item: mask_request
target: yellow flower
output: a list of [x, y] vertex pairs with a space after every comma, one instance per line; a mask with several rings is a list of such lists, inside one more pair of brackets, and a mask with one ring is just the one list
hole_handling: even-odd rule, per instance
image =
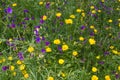
[[42, 5], [44, 3], [40, 1], [39, 4], [40, 5]]
[[96, 56], [96, 59], [100, 59], [100, 56]]
[[22, 61], [18, 60], [17, 63], [17, 64], [21, 65], [19, 64], [22, 64]]
[[47, 18], [47, 16], [45, 14], [43, 17], [43, 20], [46, 20]]
[[61, 76], [64, 77], [66, 76], [65, 73], [61, 72]]
[[82, 10], [81, 9], [77, 9], [76, 12], [80, 13]]
[[50, 77], [52, 76], [48, 77], [48, 79], [46, 80], [54, 80], [54, 77]]
[[16, 72], [11, 73], [14, 75], [12, 76], [16, 76]]
[[27, 73], [27, 71], [26, 70], [22, 70], [22, 73], [23, 75]]
[[120, 23], [118, 25], [120, 28]]
[[34, 51], [34, 48], [31, 46], [28, 47], [28, 52], [30, 52], [30, 53]]
[[10, 38], [9, 41], [10, 42], [14, 39]]
[[118, 51], [116, 50], [112, 50], [112, 51], [114, 54], [118, 54]]
[[7, 61], [6, 60], [3, 56], [2, 61], [3, 62]]
[[60, 64], [64, 64], [64, 60], [63, 59], [59, 59], [58, 63]]
[[28, 78], [29, 76], [29, 74], [27, 72], [25, 75], [24, 73], [24, 78]]
[[110, 46], [110, 49], [114, 49], [114, 46]]
[[1, 8], [0, 8], [1, 11], [3, 9]]
[[64, 44], [63, 46], [62, 44], [62, 50], [64, 51], [68, 50], [69, 46], [68, 48], [68, 45]]
[[92, 25], [89, 27], [92, 29], [96, 28]]
[[97, 29], [94, 29], [94, 32], [97, 33]]
[[92, 12], [90, 13], [95, 14], [96, 12], [96, 10], [92, 10]]
[[51, 52], [52, 51], [50, 47], [47, 47], [46, 50], [46, 52]]
[[83, 11], [82, 16], [85, 17], [85, 13]]
[[89, 8], [93, 9], [96, 7], [92, 6]]
[[13, 60], [12, 56], [10, 56], [9, 55], [8, 60]]
[[108, 75], [106, 75], [105, 78], [105, 80], [111, 80], [110, 76]]
[[99, 14], [101, 11], [102, 10], [98, 10]]
[[2, 60], [0, 60], [0, 63], [2, 63]]
[[120, 66], [119, 64], [118, 69], [120, 72]]
[[96, 41], [92, 38], [90, 38], [89, 41], [90, 45], [92, 45], [96, 44]]
[[60, 44], [61, 43], [59, 39], [55, 39], [54, 42], [54, 44]]
[[10, 68], [11, 72], [12, 71], [16, 68], [15, 67], [11, 65]]
[[73, 15], [70, 15], [70, 18], [75, 18], [75, 15], [71, 14]]
[[92, 72], [97, 72], [97, 68], [96, 67], [92, 67]]
[[72, 19], [65, 19], [65, 23], [68, 24], [73, 24], [73, 23]]
[[12, 4], [13, 8], [14, 7], [18, 5], [15, 3]]
[[76, 51], [74, 51], [72, 52], [73, 56], [77, 56], [78, 54], [78, 52]]
[[91, 78], [91, 80], [98, 80], [98, 77], [95, 75], [94, 74]]
[[101, 2], [104, 2], [106, 0], [101, 0]]
[[114, 22], [110, 19], [110, 20], [107, 21], [110, 23]]
[[61, 15], [60, 11], [59, 13], [56, 13], [57, 18], [58, 17], [62, 16]]
[[82, 37], [79, 37], [80, 42], [81, 41], [84, 41], [84, 37], [80, 36]]
[[25, 69], [25, 65], [23, 64], [21, 64], [19, 68], [20, 70], [24, 70]]

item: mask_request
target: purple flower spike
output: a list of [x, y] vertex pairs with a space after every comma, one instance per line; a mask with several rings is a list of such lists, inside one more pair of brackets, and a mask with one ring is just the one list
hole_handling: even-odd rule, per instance
[[13, 11], [11, 7], [9, 7], [6, 9], [6, 13], [11, 14], [12, 14], [12, 10]]

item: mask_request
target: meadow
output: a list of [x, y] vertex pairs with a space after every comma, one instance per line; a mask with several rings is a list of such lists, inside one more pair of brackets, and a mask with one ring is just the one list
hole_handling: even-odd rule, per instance
[[120, 22], [120, 0], [0, 0], [0, 80], [120, 80]]

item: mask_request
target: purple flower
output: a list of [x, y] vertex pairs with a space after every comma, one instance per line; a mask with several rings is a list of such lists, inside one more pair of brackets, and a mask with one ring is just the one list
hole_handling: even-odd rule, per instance
[[13, 22], [10, 27], [13, 28], [17, 27], [16, 26]]
[[11, 14], [12, 14], [12, 10], [13, 11], [11, 7], [9, 7], [6, 9], [6, 13]]
[[36, 37], [36, 41], [35, 39], [36, 43], [40, 43], [40, 39], [41, 41], [40, 37]]
[[60, 22], [61, 27], [64, 23], [62, 22]]
[[31, 20], [35, 20], [35, 19], [32, 15]]
[[26, 22], [21, 22], [22, 24], [26, 24]]
[[46, 46], [49, 46], [50, 42], [47, 41], [45, 42]]
[[46, 5], [47, 10], [50, 6], [50, 2], [47, 2]]
[[40, 35], [39, 34], [37, 30], [34, 30], [34, 34], [36, 35]]
[[110, 52], [106, 51], [104, 53], [105, 57], [107, 55], [109, 55], [109, 53]]
[[25, 20], [29, 20], [29, 18], [27, 17], [25, 18], [23, 19]]
[[92, 32], [91, 31], [90, 36], [94, 36], [94, 32]]
[[42, 18], [40, 21], [40, 24], [43, 24], [44, 22], [44, 20]]
[[4, 66], [3, 65], [2, 70], [5, 71], [10, 68], [8, 66]]
[[62, 51], [62, 47], [59, 45], [58, 46], [58, 50], [61, 51]]
[[28, 13], [29, 11], [26, 9], [24, 9], [24, 13]]
[[40, 28], [40, 26], [35, 26], [35, 28]]
[[119, 74], [115, 74], [116, 79], [120, 78], [120, 75]]
[[81, 26], [81, 30], [84, 30], [86, 26]]
[[100, 64], [104, 64], [104, 61], [99, 61], [98, 63]]
[[24, 57], [22, 52], [20, 52], [19, 51], [18, 56], [20, 60], [24, 60]]
[[41, 52], [44, 53], [46, 52], [45, 49], [41, 49]]
[[43, 35], [42, 38], [43, 42], [45, 39], [45, 37]]

